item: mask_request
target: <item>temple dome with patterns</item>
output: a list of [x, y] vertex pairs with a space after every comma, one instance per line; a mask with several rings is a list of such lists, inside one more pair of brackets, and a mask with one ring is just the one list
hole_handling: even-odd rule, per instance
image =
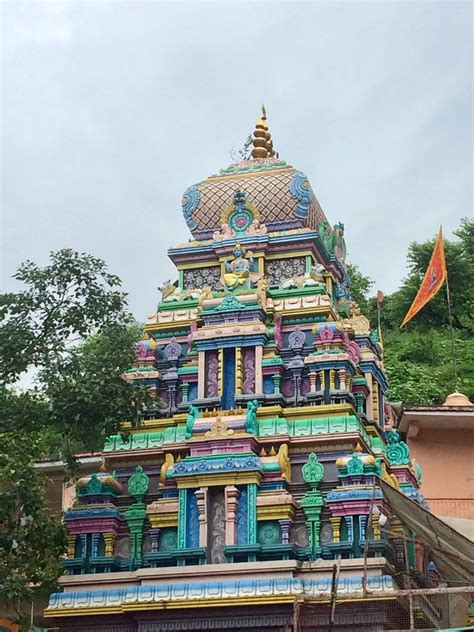
[[[182, 207], [185, 220], [194, 237], [198, 239], [205, 239], [210, 237], [212, 233], [223, 225], [229, 225], [231, 229], [239, 231], [254, 221], [265, 224], [269, 231], [284, 230], [306, 227], [315, 230], [327, 219], [305, 174], [278, 157], [274, 150], [264, 107], [263, 114], [258, 118], [252, 140], [253, 149], [251, 156], [188, 188], [182, 197]], [[235, 208], [236, 194], [237, 200], [241, 202], [239, 210]]]

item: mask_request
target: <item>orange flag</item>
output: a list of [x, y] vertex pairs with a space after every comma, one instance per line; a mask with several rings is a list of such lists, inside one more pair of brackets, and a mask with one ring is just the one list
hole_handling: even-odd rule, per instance
[[431, 259], [421, 285], [415, 298], [400, 327], [402, 327], [412, 319], [437, 293], [443, 284], [447, 276], [447, 272], [443, 242], [442, 231], [441, 226], [438, 235]]

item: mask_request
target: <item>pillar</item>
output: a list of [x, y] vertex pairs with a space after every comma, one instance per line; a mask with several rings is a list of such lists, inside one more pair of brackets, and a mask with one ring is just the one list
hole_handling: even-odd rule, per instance
[[233, 485], [227, 485], [225, 488], [225, 502], [226, 514], [225, 537], [226, 545], [233, 545], [237, 543], [237, 516], [238, 502], [240, 491]]
[[339, 543], [340, 541], [340, 527], [341, 517], [339, 516], [335, 516], [330, 518], [333, 534], [333, 542], [335, 543]]
[[282, 544], [288, 544], [289, 542], [289, 533], [291, 526], [291, 521], [288, 519], [280, 519], [279, 522], [281, 528], [282, 538]]
[[178, 549], [186, 549], [186, 513], [187, 489], [180, 489], [178, 499]]
[[205, 351], [199, 351], [198, 354], [198, 399], [203, 399], [205, 396]]
[[339, 387], [342, 390], [346, 390], [346, 370], [342, 368], [338, 370], [339, 382], [340, 382]]
[[208, 516], [207, 508], [207, 504], [208, 488], [200, 488], [195, 491], [195, 495], [197, 500], [197, 504], [199, 512], [199, 546], [204, 548], [207, 544]]
[[105, 547], [105, 557], [113, 557], [114, 553], [114, 547], [117, 535], [115, 532], [106, 532], [102, 534], [103, 536]]
[[224, 375], [224, 369], [223, 365], [224, 361], [224, 350], [222, 347], [218, 349], [218, 397], [222, 397], [223, 393]]
[[272, 376], [274, 388], [274, 394], [280, 394], [281, 375], [277, 373], [276, 373], [272, 375]]
[[263, 377], [262, 370], [263, 352], [263, 348], [260, 344], [255, 347], [255, 394], [263, 394]]
[[257, 486], [254, 482], [248, 485], [248, 544], [256, 544], [257, 540], [257, 510], [256, 506]]
[[235, 352], [235, 359], [236, 381], [235, 379], [236, 387], [236, 395], [239, 395], [243, 393], [243, 353], [241, 347], [236, 347]]
[[68, 558], [70, 559], [74, 559], [75, 555], [75, 550], [76, 534], [68, 534], [67, 536], [68, 552]]
[[159, 550], [159, 538], [160, 528], [156, 527], [152, 528], [150, 528], [149, 532], [151, 543], [151, 551], [154, 552], [158, 552]]
[[188, 382], [184, 382], [181, 384], [182, 396], [182, 401], [183, 403], [188, 401], [189, 385], [189, 383]]

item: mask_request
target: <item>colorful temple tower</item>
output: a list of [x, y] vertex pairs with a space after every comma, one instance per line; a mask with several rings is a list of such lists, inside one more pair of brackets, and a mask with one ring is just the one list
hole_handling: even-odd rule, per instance
[[145, 325], [145, 339], [137, 346], [135, 363], [125, 378], [149, 388], [161, 402], [125, 440], [119, 435], [107, 438], [102, 471], [78, 481], [76, 503], [65, 515], [70, 544], [62, 593], [52, 594], [46, 614], [62, 630], [136, 632], [163, 630], [284, 630], [299, 599], [315, 600], [314, 620], [325, 630], [336, 564], [338, 568], [337, 594], [347, 596], [332, 629], [383, 629], [390, 612], [405, 612], [392, 593], [403, 585], [404, 571], [427, 578], [428, 560], [422, 546], [392, 512], [378, 484], [381, 479], [423, 505], [418, 488], [420, 473], [396, 431], [385, 431], [390, 409], [386, 402], [387, 380], [378, 336], [350, 297], [343, 224], [330, 225], [305, 175], [277, 156], [264, 114], [257, 120], [251, 155], [186, 190], [182, 200], [183, 215], [194, 239], [168, 250], [179, 279], [162, 287], [162, 300]]

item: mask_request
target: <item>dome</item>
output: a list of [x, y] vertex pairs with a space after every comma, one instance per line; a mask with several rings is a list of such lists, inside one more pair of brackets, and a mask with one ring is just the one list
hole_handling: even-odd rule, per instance
[[443, 406], [473, 406], [472, 401], [471, 403], [467, 396], [459, 392], [455, 392], [447, 396]]
[[188, 188], [182, 197], [182, 206], [184, 217], [194, 237], [198, 239], [207, 239], [224, 225], [237, 234], [247, 229], [252, 222], [257, 222], [257, 226], [264, 224], [268, 231], [283, 230], [306, 227], [317, 231], [322, 222], [327, 221], [305, 174], [278, 158], [275, 154], [265, 115], [258, 119], [252, 142], [254, 148], [251, 156]]

